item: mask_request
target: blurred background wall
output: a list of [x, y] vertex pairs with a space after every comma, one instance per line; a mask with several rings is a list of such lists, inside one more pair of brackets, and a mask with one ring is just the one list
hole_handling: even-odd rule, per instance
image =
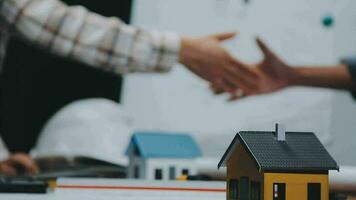
[[[356, 148], [354, 144], [356, 137], [356, 124], [354, 120], [356, 113], [356, 105], [348, 92], [338, 92], [330, 90], [311, 88], [293, 88], [269, 95], [251, 98], [231, 103], [225, 103], [226, 96], [215, 97], [207, 90], [208, 85], [197, 79], [178, 64], [170, 75], [131, 75], [126, 77], [123, 103], [134, 117], [137, 127], [142, 129], [175, 130], [190, 132], [198, 138], [206, 156], [212, 158], [219, 158], [235, 134], [239, 130], [273, 130], [274, 122], [282, 122], [286, 124], [289, 130], [304, 131], [314, 131], [335, 157], [343, 165], [356, 165], [356, 157], [351, 154]], [[240, 35], [225, 45], [240, 58], [249, 62], [255, 62], [261, 60], [261, 55], [254, 42], [255, 36], [260, 36], [286, 61], [292, 64], [326, 65], [338, 63], [343, 56], [356, 55], [356, 15], [356, 2], [351, 0], [297, 0], [253, 0], [249, 1], [235, 0], [179, 0], [153, 0], [149, 1], [135, 0], [133, 14], [133, 23], [146, 28], [175, 31], [184, 35], [198, 35], [229, 30], [240, 30]], [[328, 19], [332, 19], [331, 25], [323, 23]], [[209, 145], [213, 140], [215, 145]]]

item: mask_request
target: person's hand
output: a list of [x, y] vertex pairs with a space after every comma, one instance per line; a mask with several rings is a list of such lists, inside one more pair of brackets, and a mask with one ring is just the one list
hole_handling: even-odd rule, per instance
[[[254, 79], [258, 85], [257, 90], [251, 93], [255, 95], [269, 93], [277, 91], [286, 87], [290, 86], [293, 80], [296, 76], [296, 71], [291, 67], [284, 62], [273, 52], [272, 52], [262, 40], [258, 38], [256, 41], [264, 56], [263, 61], [255, 65], [255, 71], [259, 74], [258, 79]], [[253, 78], [255, 77], [250, 77]]]
[[[260, 62], [256, 64], [250, 65], [240, 62], [239, 61], [240, 68], [249, 69], [254, 71], [253, 75], [246, 73], [244, 77], [245, 82], [254, 82], [255, 87], [245, 87], [243, 81], [237, 86], [241, 89], [243, 96], [250, 96], [271, 93], [292, 86], [306, 86], [330, 88], [341, 89], [355, 90], [355, 85], [347, 65], [341, 64], [334, 66], [291, 66], [287, 64], [282, 60], [272, 51], [268, 47], [261, 39], [257, 39], [257, 44], [261, 50], [265, 58]], [[221, 87], [215, 84], [212, 84], [212, 89], [216, 92], [222, 92]], [[241, 95], [232, 95], [231, 100], [235, 100], [241, 98]]]
[[[242, 91], [247, 94], [251, 91], [256, 90], [256, 85], [253, 79], [253, 77], [257, 78], [257, 75], [246, 65], [242, 63], [235, 58], [222, 46], [221, 42], [230, 39], [236, 35], [236, 33], [224, 33], [205, 37], [189, 38], [182, 38], [182, 46], [180, 56], [180, 62], [184, 65], [191, 71], [197, 75], [211, 83], [215, 89], [216, 93], [227, 92], [234, 96], [241, 94]], [[250, 77], [248, 79], [244, 77]]]
[[[244, 96], [250, 96], [264, 94], [274, 92], [282, 89], [291, 85], [297, 74], [295, 70], [280, 59], [275, 53], [271, 51], [263, 41], [258, 38], [256, 41], [264, 56], [264, 59], [259, 63], [248, 66], [253, 70], [257, 76], [254, 75], [252, 76], [248, 74], [243, 78], [249, 82], [254, 82], [255, 87], [248, 90], [243, 91]], [[241, 96], [234, 95], [236, 96], [232, 96], [230, 100], [235, 100], [240, 98]], [[213, 91], [219, 91], [219, 87], [213, 84]], [[247, 64], [240, 62], [241, 67], [247, 68]], [[241, 88], [244, 88], [243, 85], [240, 85]]]
[[18, 153], [10, 156], [7, 160], [3, 161], [0, 162], [0, 174], [3, 174], [8, 176], [12, 176], [30, 174], [35, 174], [39, 172], [39, 169], [35, 162], [26, 154]]

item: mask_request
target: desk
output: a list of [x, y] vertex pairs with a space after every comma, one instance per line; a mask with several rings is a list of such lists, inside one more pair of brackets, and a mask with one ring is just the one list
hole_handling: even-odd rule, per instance
[[225, 182], [211, 182], [189, 181], [152, 181], [130, 180], [102, 179], [69, 179], [59, 179], [57, 182], [57, 188], [45, 195], [21, 194], [0, 194], [0, 200], [82, 200], [134, 200], [155, 200], [159, 199], [166, 200], [226, 200]]

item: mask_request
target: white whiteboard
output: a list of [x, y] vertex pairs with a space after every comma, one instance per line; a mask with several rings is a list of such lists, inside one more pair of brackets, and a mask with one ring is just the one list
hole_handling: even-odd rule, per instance
[[[292, 64], [335, 64], [341, 55], [351, 54], [355, 47], [348, 43], [347, 39], [356, 34], [356, 29], [348, 28], [347, 33], [339, 30], [350, 26], [346, 24], [353, 24], [356, 19], [356, 15], [344, 13], [354, 13], [356, 4], [349, 0], [251, 0], [251, 4], [245, 5], [242, 0], [136, 0], [133, 18], [134, 24], [145, 28], [174, 31], [184, 35], [199, 35], [229, 30], [238, 30], [242, 33], [236, 39], [225, 44], [228, 48], [245, 61], [254, 62], [261, 59], [261, 55], [254, 42], [255, 35], [261, 35], [271, 47], [287, 61]], [[237, 131], [242, 130], [272, 130], [275, 122], [281, 122], [286, 124], [288, 130], [305, 131], [315, 131], [325, 144], [330, 140], [330, 123], [332, 112], [332, 91], [319, 89], [294, 88], [273, 94], [259, 97], [248, 98], [237, 102], [229, 103], [225, 102], [227, 96], [217, 97], [211, 94], [206, 83], [197, 78], [178, 64], [171, 73], [163, 75], [130, 75], [126, 77], [124, 92], [124, 104], [134, 118], [136, 129], [155, 130], [182, 131], [193, 133], [200, 143], [205, 156], [219, 158], [222, 154]], [[323, 16], [331, 15], [335, 17], [336, 25], [332, 28], [325, 28], [321, 23]], [[342, 23], [337, 21], [338, 17], [343, 19]], [[340, 34], [346, 33], [341, 38]]]

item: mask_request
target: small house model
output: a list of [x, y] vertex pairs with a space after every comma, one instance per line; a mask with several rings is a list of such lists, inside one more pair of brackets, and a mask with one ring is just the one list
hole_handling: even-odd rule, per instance
[[284, 127], [277, 124], [275, 132], [266, 132], [244, 131], [237, 133], [234, 139], [223, 156], [217, 168], [227, 167], [227, 200], [329, 200], [329, 187], [328, 176], [329, 170], [339, 170], [338, 165], [323, 146], [314, 133], [308, 132], [285, 132]]
[[184, 134], [158, 133], [135, 133], [132, 137], [129, 145], [125, 154], [129, 157], [128, 178], [136, 179], [159, 180], [173, 180], [182, 175], [196, 175], [197, 171], [196, 164], [196, 159], [202, 155], [196, 142], [190, 135]]

